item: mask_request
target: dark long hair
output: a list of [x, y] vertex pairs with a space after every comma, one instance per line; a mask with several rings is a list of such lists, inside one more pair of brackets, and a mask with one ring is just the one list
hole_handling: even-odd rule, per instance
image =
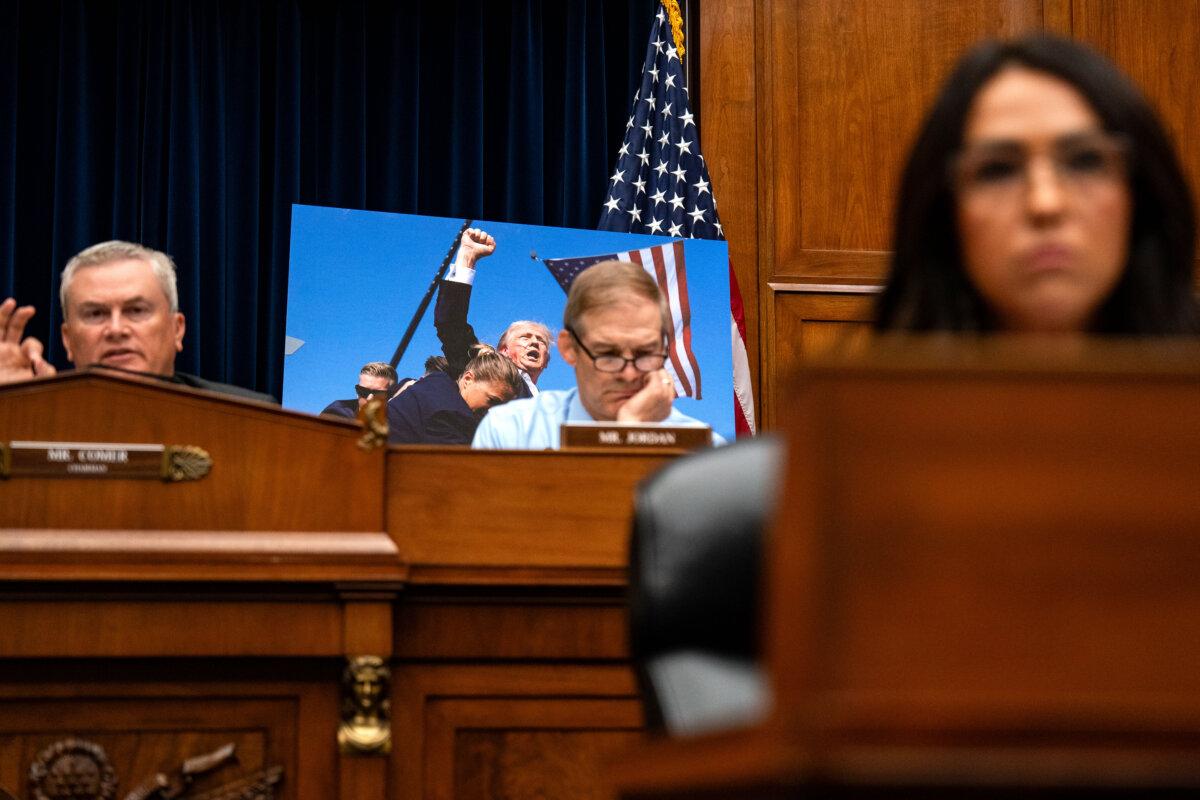
[[896, 211], [892, 261], [888, 283], [876, 307], [875, 328], [883, 330], [936, 331], [992, 331], [1000, 325], [969, 279], [963, 266], [948, 164], [961, 146], [966, 117], [979, 90], [1002, 68], [1013, 64], [1044, 72], [1069, 83], [1086, 98], [1107, 131], [1121, 134], [1130, 143], [1128, 182], [1133, 204], [1128, 259], [1121, 278], [1094, 318], [1091, 332], [1113, 334], [1184, 334], [1200, 332], [1200, 314], [1192, 290], [1196, 233], [1193, 200], [1170, 140], [1154, 112], [1137, 88], [1110, 61], [1083, 45], [1051, 35], [1035, 35], [1007, 42], [987, 41], [967, 52], [959, 61], [933, 105], [916, 140], [902, 176]]

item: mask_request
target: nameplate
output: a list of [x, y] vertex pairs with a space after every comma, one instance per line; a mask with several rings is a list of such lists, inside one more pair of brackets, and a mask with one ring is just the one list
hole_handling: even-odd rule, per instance
[[211, 459], [205, 450], [192, 446], [170, 446], [159, 444], [54, 442], [45, 441], [14, 441], [0, 445], [0, 478], [25, 477], [99, 478], [122, 479], [156, 479], [166, 481], [196, 480], [205, 476], [211, 468]]
[[710, 446], [712, 442], [712, 430], [706, 426], [669, 426], [646, 423], [622, 423], [572, 422], [561, 425], [560, 444], [562, 449], [581, 448], [629, 448], [676, 451]]

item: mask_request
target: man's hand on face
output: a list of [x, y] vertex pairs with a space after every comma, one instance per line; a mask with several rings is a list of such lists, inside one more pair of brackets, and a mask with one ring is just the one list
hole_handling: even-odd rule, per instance
[[670, 414], [675, 396], [675, 389], [673, 380], [665, 370], [661, 369], [650, 373], [645, 374], [642, 388], [621, 406], [617, 413], [617, 422], [658, 422], [663, 420]]
[[33, 337], [22, 338], [25, 326], [36, 310], [31, 306], [18, 307], [14, 298], [8, 298], [0, 304], [0, 383], [7, 383], [56, 374], [56, 369], [43, 359], [43, 347], [40, 341]]
[[456, 262], [457, 266], [470, 268], [474, 268], [477, 261], [494, 253], [496, 246], [495, 239], [484, 231], [476, 228], [468, 228], [464, 233], [461, 239]]

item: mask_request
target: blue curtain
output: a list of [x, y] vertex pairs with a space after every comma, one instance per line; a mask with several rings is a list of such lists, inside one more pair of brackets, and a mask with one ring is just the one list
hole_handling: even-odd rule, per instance
[[592, 228], [603, 200], [609, 167], [624, 129], [656, 0], [473, 0], [276, 2], [241, 0], [0, 0], [0, 294], [39, 307], [28, 332], [45, 341], [51, 361], [67, 367], [59, 339], [58, 274], [69, 256], [91, 243], [117, 237], [142, 242], [172, 254], [179, 267], [180, 301], [189, 329], [178, 369], [280, 394], [291, 203], [295, 203]]

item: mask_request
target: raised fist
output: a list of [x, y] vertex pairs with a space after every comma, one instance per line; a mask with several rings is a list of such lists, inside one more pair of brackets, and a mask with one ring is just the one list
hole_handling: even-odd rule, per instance
[[478, 259], [486, 257], [494, 253], [496, 246], [495, 239], [484, 231], [477, 228], [468, 228], [461, 238], [457, 259], [457, 265], [466, 267], [473, 268]]

